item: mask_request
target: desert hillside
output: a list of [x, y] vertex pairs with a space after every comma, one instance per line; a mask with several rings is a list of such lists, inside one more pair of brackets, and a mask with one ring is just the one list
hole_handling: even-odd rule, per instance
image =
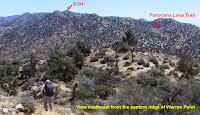
[[[78, 39], [82, 40], [93, 47], [99, 47], [109, 45], [114, 41], [121, 39], [125, 32], [127, 28], [131, 28], [132, 31], [135, 35], [138, 41], [137, 51], [146, 51], [156, 53], [161, 53], [173, 55], [178, 55], [181, 51], [193, 57], [198, 58], [200, 51], [199, 44], [200, 28], [190, 24], [182, 23], [172, 19], [159, 19], [152, 21], [137, 20], [132, 18], [114, 17], [102, 17], [95, 14], [86, 14], [76, 13], [68, 11], [60, 12], [61, 11], [56, 11], [52, 13], [40, 13], [34, 14], [26, 13], [20, 16], [0, 17], [0, 47], [1, 59], [20, 60], [24, 60], [30, 52], [36, 52], [40, 57], [45, 59], [49, 51], [51, 51], [55, 49], [65, 51]], [[155, 28], [155, 21], [158, 21], [159, 25], [159, 29]]]

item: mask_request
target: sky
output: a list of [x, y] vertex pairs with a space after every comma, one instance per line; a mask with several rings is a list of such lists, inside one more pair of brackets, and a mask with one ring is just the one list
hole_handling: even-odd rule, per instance
[[72, 6], [70, 10], [70, 11], [80, 13], [95, 13], [100, 16], [112, 16], [127, 17], [131, 17], [135, 19], [139, 19], [142, 18], [151, 21], [156, 19], [159, 17], [149, 17], [149, 13], [158, 14], [183, 14], [187, 13], [191, 14], [195, 13], [195, 17], [174, 17], [172, 18], [180, 22], [186, 23], [190, 23], [199, 27], [200, 27], [200, 0], [0, 0], [0, 16], [6, 17], [7, 16], [17, 15], [21, 15], [27, 12], [32, 13], [48, 12], [59, 11], [64, 11], [71, 5], [73, 5], [73, 2], [84, 2], [83, 6]]

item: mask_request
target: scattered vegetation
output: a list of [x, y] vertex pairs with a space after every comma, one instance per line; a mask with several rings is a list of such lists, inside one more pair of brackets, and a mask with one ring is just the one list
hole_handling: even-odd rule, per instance
[[24, 112], [27, 114], [29, 114], [34, 113], [36, 109], [34, 103], [27, 101], [22, 101], [20, 102], [24, 108]]
[[145, 63], [144, 59], [142, 58], [140, 58], [137, 63], [139, 64], [137, 65], [144, 65]]
[[79, 87], [78, 91], [77, 89], [76, 91], [76, 99], [81, 99], [82, 100], [91, 98], [95, 98], [95, 92], [85, 88], [86, 87], [83, 86]]
[[150, 57], [149, 59], [150, 63], [151, 61], [157, 68], [159, 65], [158, 61], [156, 57]]

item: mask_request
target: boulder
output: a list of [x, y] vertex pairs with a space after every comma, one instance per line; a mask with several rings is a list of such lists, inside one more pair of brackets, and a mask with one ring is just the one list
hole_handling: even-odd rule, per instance
[[15, 110], [16, 109], [19, 111], [23, 111], [24, 109], [24, 107], [20, 104], [19, 104], [15, 106]]
[[3, 113], [7, 114], [9, 111], [8, 109], [4, 108], [2, 110]]

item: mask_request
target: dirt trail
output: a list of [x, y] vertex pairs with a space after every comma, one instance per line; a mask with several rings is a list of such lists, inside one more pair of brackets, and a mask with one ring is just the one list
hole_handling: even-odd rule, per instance
[[[35, 113], [31, 114], [34, 115], [59, 115], [61, 114], [56, 111], [56, 107], [57, 106], [53, 105], [53, 109], [51, 112], [50, 110], [46, 111], [43, 106], [42, 104], [38, 104], [36, 105], [36, 109]], [[64, 115], [68, 115], [66, 112]]]

